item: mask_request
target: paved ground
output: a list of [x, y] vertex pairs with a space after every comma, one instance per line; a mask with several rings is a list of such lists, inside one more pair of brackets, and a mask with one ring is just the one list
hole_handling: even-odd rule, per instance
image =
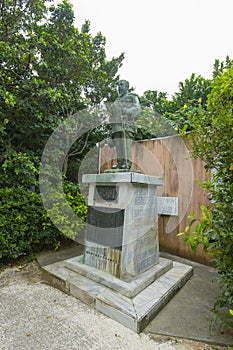
[[193, 276], [179, 292], [175, 296], [161, 311], [148, 326], [146, 329], [147, 332], [180, 337], [184, 337], [205, 342], [210, 342], [214, 344], [218, 344], [233, 345], [233, 334], [225, 333], [219, 326], [211, 310], [219, 293], [219, 288], [216, 282], [218, 276], [216, 272], [213, 268], [179, 258], [176, 258], [165, 253], [164, 256], [193, 266], [194, 271]]
[[[7, 350], [38, 350], [52, 349], [61, 350], [97, 349], [112, 350], [128, 349], [179, 350], [194, 350], [227, 349], [227, 347], [216, 346], [201, 342], [184, 339], [186, 337], [190, 338], [190, 334], [186, 334], [187, 329], [197, 327], [195, 322], [190, 323], [194, 316], [199, 322], [200, 327], [196, 328], [196, 334], [201, 334], [201, 341], [205, 333], [202, 328], [202, 318], [209, 314], [207, 303], [202, 313], [198, 315], [200, 309], [196, 294], [198, 290], [195, 286], [195, 280], [198, 284], [205, 276], [195, 273], [193, 278], [173, 299], [148, 326], [143, 333], [139, 335], [94, 310], [73, 297], [69, 296], [54, 288], [43, 283], [38, 263], [34, 262], [25, 265], [8, 268], [1, 272], [0, 277], [0, 350]], [[223, 340], [215, 335], [216, 341], [210, 336], [208, 342], [215, 342], [224, 344]], [[200, 290], [200, 294], [205, 298], [209, 291], [209, 283], [206, 288]], [[230, 344], [231, 337], [224, 335], [225, 344]], [[187, 293], [191, 293], [188, 299], [184, 292], [188, 288]], [[182, 299], [184, 303], [181, 310], [179, 305]], [[170, 318], [165, 317], [170, 312]], [[200, 265], [201, 271], [204, 267]], [[183, 306], [187, 304], [183, 311]], [[213, 272], [211, 268], [211, 277]]]

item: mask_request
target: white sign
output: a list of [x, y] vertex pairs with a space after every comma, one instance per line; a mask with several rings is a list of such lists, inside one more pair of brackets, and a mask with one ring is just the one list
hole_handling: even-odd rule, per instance
[[157, 198], [158, 214], [161, 215], [178, 216], [178, 197], [160, 197], [158, 196]]

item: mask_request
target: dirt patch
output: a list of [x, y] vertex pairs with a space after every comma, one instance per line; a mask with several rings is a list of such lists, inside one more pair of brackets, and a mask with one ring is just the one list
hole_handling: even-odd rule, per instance
[[[36, 283], [41, 281], [41, 277], [42, 273], [40, 266], [36, 260], [29, 263], [30, 255], [26, 256], [23, 256], [17, 259], [15, 262], [4, 265], [0, 263], [0, 287], [2, 287], [14, 283], [18, 283], [21, 281], [29, 283]], [[60, 248], [56, 252], [56, 254], [60, 254], [70, 248], [76, 247], [77, 243], [73, 241], [70, 240], [63, 242]], [[44, 255], [46, 256], [53, 255], [55, 252], [54, 250], [48, 248], [43, 250], [39, 255], [43, 256]]]
[[41, 281], [41, 275], [42, 273], [37, 261], [35, 261], [28, 263], [24, 263], [24, 264], [11, 267], [6, 267], [4, 270], [0, 271], [0, 287], [3, 287], [7, 285], [23, 282], [23, 283], [27, 282], [28, 283], [36, 283], [40, 281]]

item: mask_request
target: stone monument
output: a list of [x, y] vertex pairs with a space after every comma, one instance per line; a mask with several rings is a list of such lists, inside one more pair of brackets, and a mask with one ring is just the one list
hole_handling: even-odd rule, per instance
[[[113, 113], [115, 113], [115, 123], [112, 130], [112, 140], [118, 151], [118, 160], [117, 169], [101, 174], [84, 174], [82, 181], [89, 184], [88, 211], [85, 234], [84, 252], [82, 255], [43, 267], [45, 274], [51, 283], [87, 303], [91, 304], [98, 310], [137, 332], [141, 332], [160, 310], [185, 283], [192, 276], [192, 267], [159, 257], [158, 224], [158, 213], [169, 215], [178, 215], [178, 202], [174, 199], [168, 201], [169, 207], [164, 210], [160, 203], [166, 203], [166, 197], [157, 197], [157, 187], [163, 185], [163, 179], [155, 176], [151, 176], [135, 172], [129, 170], [132, 159], [129, 148], [130, 142], [124, 140], [130, 140], [132, 128], [127, 128], [125, 123], [121, 122], [127, 117], [133, 119], [141, 109], [135, 95], [128, 94], [128, 83], [124, 81], [119, 83], [119, 98], [113, 106]], [[173, 202], [177, 206], [171, 209]]]

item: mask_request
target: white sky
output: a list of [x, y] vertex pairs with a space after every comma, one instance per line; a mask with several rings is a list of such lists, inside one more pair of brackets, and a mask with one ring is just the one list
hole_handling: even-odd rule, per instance
[[99, 30], [107, 38], [106, 50], [108, 58], [119, 55], [122, 51], [126, 54], [120, 73], [122, 79], [127, 79], [131, 86], [135, 87], [135, 92], [140, 95], [147, 90], [156, 90], [166, 92], [170, 95], [178, 91], [178, 83], [190, 77], [192, 73], [200, 74], [206, 78], [212, 78], [214, 60], [218, 58], [223, 62], [228, 54], [233, 60], [232, 46], [233, 26], [233, 0], [110, 0], [69, 0], [74, 6], [77, 27], [81, 29], [81, 26], [87, 18], [91, 23], [91, 34], [96, 34]]

